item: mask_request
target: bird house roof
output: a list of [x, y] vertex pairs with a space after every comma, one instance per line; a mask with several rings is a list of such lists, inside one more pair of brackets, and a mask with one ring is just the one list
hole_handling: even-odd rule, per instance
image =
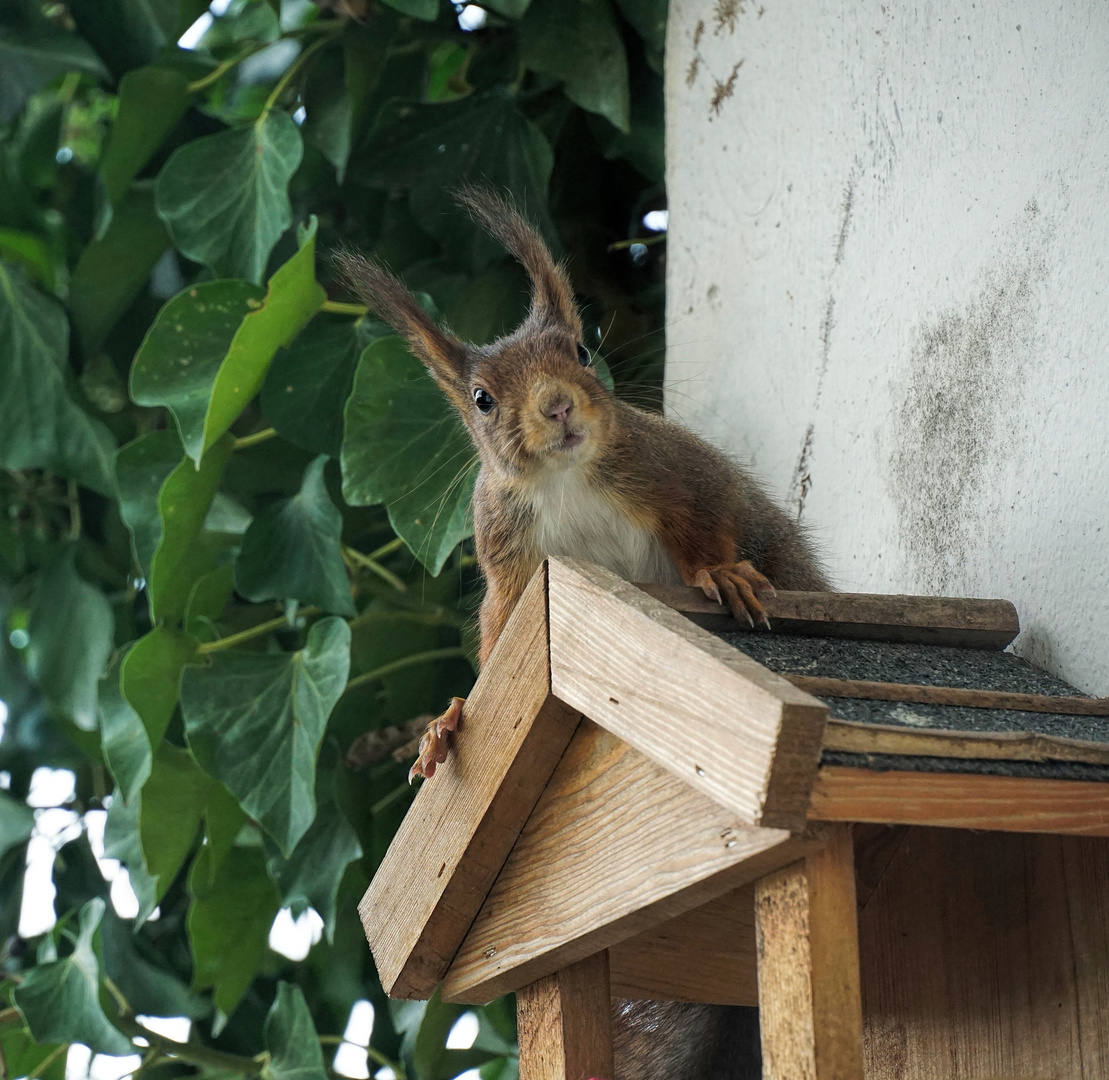
[[[666, 960], [689, 954], [685, 937], [748, 940], [722, 931], [735, 912], [715, 909], [720, 898], [803, 856], [821, 843], [821, 821], [913, 822], [1109, 833], [1109, 736], [1105, 705], [1065, 687], [1011, 677], [995, 657], [1018, 633], [1017, 613], [1007, 601], [783, 592], [769, 606], [774, 634], [737, 633], [734, 621], [695, 589], [633, 585], [588, 562], [551, 558], [531, 580], [469, 697], [453, 751], [432, 779], [423, 783], [359, 908], [383, 986], [394, 997], [427, 998], [440, 983], [445, 999], [486, 1001], [608, 947], [615, 993], [658, 995], [683, 997], [681, 967]], [[704, 971], [697, 973], [697, 999], [742, 1000], [743, 988], [706, 993]], [[938, 655], [957, 675], [930, 679]], [[988, 658], [995, 667], [976, 681], [966, 676]], [[1051, 774], [1062, 760], [1073, 772]]]

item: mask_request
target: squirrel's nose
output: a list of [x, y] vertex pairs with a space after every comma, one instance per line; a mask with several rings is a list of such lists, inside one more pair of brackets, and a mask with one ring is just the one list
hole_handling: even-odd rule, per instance
[[573, 410], [573, 403], [567, 399], [561, 399], [546, 408], [546, 414], [548, 418], [557, 423], [561, 423], [565, 421]]

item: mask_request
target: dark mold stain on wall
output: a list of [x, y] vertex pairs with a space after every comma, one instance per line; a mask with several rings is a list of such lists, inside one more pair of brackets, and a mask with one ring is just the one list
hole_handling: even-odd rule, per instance
[[946, 310], [916, 331], [907, 381], [893, 422], [889, 482], [899, 516], [901, 542], [925, 589], [941, 592], [960, 587], [966, 555], [989, 545], [991, 478], [1000, 471], [1023, 467], [1015, 455], [1020, 433], [1013, 430], [1014, 407], [1026, 391], [1037, 361], [1035, 350], [1040, 285], [1047, 271], [1042, 255], [1027, 253], [987, 274], [978, 292], [963, 307]]

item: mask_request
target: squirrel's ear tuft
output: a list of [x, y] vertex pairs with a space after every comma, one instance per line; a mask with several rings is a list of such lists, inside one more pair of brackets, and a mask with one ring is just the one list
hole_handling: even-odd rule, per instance
[[448, 389], [456, 389], [460, 384], [466, 368], [466, 348], [458, 339], [438, 327], [401, 282], [379, 262], [350, 251], [338, 251], [334, 257], [341, 278], [379, 318], [403, 337], [436, 379]]
[[582, 330], [580, 318], [568, 278], [563, 268], [556, 263], [538, 232], [524, 219], [511, 203], [486, 186], [468, 186], [454, 192], [454, 200], [521, 262], [532, 281], [532, 315], [543, 322], [556, 321], [568, 327], [580, 341]]

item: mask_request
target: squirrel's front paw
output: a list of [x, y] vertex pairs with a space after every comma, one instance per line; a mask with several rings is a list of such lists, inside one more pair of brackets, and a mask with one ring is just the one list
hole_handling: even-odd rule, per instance
[[430, 779], [434, 774], [437, 766], [445, 761], [449, 750], [449, 734], [457, 729], [461, 719], [465, 699], [455, 696], [445, 712], [430, 722], [420, 740], [418, 756], [409, 773], [409, 784], [418, 776]]
[[705, 568], [697, 572], [694, 578], [694, 585], [701, 588], [708, 597], [719, 603], [726, 604], [737, 620], [744, 619], [753, 627], [759, 621], [769, 629], [770, 625], [766, 610], [756, 593], [768, 593], [773, 596], [775, 591], [769, 580], [748, 561]]

